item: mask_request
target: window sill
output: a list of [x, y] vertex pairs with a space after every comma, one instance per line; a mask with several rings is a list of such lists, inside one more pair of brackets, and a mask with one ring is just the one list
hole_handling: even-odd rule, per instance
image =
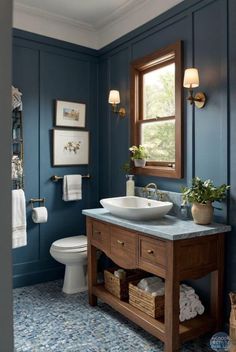
[[133, 172], [138, 175], [142, 175], [155, 176], [172, 178], [179, 179], [183, 178], [183, 173], [181, 169], [176, 169], [165, 166], [146, 166], [142, 168], [138, 167], [134, 167]]

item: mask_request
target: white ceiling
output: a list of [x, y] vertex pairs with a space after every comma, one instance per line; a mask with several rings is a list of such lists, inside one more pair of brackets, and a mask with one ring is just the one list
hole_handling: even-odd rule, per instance
[[55, 38], [97, 49], [102, 47], [164, 12], [184, 0], [65, 0], [15, 0], [13, 22], [14, 27]]

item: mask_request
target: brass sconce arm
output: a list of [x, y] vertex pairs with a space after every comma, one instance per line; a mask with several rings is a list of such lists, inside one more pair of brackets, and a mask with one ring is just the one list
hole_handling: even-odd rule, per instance
[[206, 102], [206, 95], [202, 92], [197, 92], [194, 97], [193, 93], [193, 89], [189, 89], [189, 95], [187, 99], [190, 103], [191, 105], [195, 104], [195, 106], [199, 108], [203, 108], [205, 106]]

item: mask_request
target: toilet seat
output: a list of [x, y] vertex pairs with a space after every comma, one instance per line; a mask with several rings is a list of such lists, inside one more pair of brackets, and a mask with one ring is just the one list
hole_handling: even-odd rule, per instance
[[60, 239], [53, 242], [52, 247], [54, 250], [65, 251], [69, 251], [67, 252], [74, 251], [80, 252], [84, 251], [87, 251], [87, 237], [83, 235], [79, 236], [74, 236]]

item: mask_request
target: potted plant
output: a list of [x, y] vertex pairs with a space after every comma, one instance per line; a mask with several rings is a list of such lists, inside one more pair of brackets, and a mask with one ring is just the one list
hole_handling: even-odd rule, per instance
[[191, 187], [183, 187], [182, 189], [183, 199], [184, 203], [188, 202], [192, 204], [191, 212], [195, 223], [204, 225], [212, 222], [213, 216], [213, 208], [212, 203], [215, 201], [221, 202], [222, 200], [226, 198], [227, 190], [231, 187], [223, 183], [220, 187], [214, 186], [213, 182], [209, 179], [204, 181], [199, 178], [200, 177], [196, 177], [192, 179], [192, 183]]
[[146, 163], [146, 160], [148, 156], [148, 154], [144, 146], [140, 145], [138, 146], [133, 146], [128, 149], [132, 152], [132, 156], [131, 158], [134, 162], [135, 167], [144, 167]]

